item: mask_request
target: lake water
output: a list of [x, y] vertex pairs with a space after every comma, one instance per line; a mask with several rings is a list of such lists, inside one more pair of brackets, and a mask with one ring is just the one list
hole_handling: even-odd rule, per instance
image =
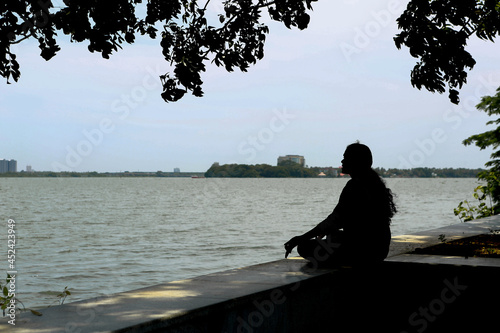
[[[153, 178], [0, 178], [0, 239], [3, 253], [7, 253], [7, 221], [14, 218], [16, 226], [16, 296], [28, 308], [37, 308], [58, 304], [56, 295], [68, 286], [72, 294], [65, 302], [79, 300], [196, 276], [218, 271], [280, 259], [284, 257], [283, 243], [293, 236], [307, 231], [327, 216], [334, 207], [347, 179], [229, 179]], [[479, 184], [476, 179], [391, 179], [385, 181], [395, 194], [399, 212], [393, 219], [392, 228], [393, 236], [459, 223], [452, 210], [464, 199], [472, 199], [473, 189]], [[9, 264], [5, 254], [0, 261], [0, 279], [5, 280]]]

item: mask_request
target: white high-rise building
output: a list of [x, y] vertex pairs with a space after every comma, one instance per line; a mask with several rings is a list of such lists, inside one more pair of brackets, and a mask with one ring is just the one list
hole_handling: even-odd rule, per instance
[[278, 159], [278, 166], [281, 162], [286, 161], [291, 161], [296, 163], [302, 166], [303, 167], [305, 167], [305, 159], [303, 156], [297, 155], [288, 155], [284, 156], [280, 156]]
[[10, 160], [8, 164], [8, 172], [17, 172], [17, 161], [15, 160]]
[[7, 160], [3, 159], [1, 160], [0, 161], [0, 173], [3, 173], [8, 172], [8, 164], [9, 164]]
[[17, 161], [15, 160], [11, 160], [9, 161], [5, 159], [1, 159], [3, 160], [0, 160], [0, 173], [13, 172], [17, 172]]

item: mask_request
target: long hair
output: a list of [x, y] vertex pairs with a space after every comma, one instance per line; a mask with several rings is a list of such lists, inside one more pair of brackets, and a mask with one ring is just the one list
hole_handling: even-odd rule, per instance
[[390, 224], [392, 218], [397, 212], [397, 208], [394, 202], [394, 195], [391, 190], [387, 187], [385, 182], [379, 174], [371, 167], [373, 160], [371, 151], [367, 145], [356, 142], [347, 147], [346, 151], [349, 150], [353, 154], [355, 161], [355, 165], [361, 170], [363, 170], [364, 178], [383, 194], [379, 199], [380, 200], [379, 204], [382, 205], [381, 211], [388, 222]]
[[391, 190], [391, 189], [387, 187], [385, 182], [383, 179], [374, 169], [370, 168], [370, 178], [381, 188], [381, 192], [385, 194], [381, 199], [381, 203], [383, 207], [382, 211], [387, 219], [389, 224], [391, 223], [391, 219], [397, 212], [397, 207], [394, 201], [394, 195]]

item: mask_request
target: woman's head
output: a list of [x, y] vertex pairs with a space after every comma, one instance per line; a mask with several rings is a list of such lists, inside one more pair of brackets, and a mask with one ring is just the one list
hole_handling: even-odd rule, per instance
[[344, 157], [342, 161], [342, 172], [348, 174], [363, 172], [370, 170], [372, 165], [373, 161], [372, 155], [370, 149], [365, 145], [357, 142], [352, 144], [347, 147], [344, 153]]
[[384, 191], [385, 194], [380, 197], [383, 201], [386, 216], [390, 222], [391, 219], [397, 211], [396, 205], [394, 204], [392, 191], [385, 186], [385, 182], [380, 177], [371, 167], [373, 162], [372, 154], [369, 148], [365, 145], [364, 145], [357, 142], [350, 145], [346, 148], [342, 162], [342, 172], [355, 177], [359, 176], [365, 180], [369, 179], [375, 181], [370, 184], [379, 184]]

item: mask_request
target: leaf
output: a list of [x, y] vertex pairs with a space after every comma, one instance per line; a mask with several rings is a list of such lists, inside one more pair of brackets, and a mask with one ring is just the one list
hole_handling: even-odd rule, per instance
[[42, 316], [42, 313], [39, 312], [35, 310], [30, 309], [31, 313], [34, 315], [38, 316]]
[[308, 14], [304, 13], [303, 14], [297, 17], [297, 27], [301, 30], [306, 29], [310, 21], [310, 17]]

